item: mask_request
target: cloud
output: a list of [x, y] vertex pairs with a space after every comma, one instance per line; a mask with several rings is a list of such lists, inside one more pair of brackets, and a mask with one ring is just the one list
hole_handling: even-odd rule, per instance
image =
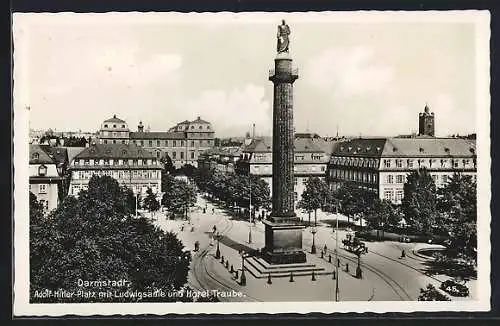
[[334, 96], [347, 98], [359, 95], [372, 94], [385, 90], [391, 82], [393, 78], [393, 70], [390, 66], [378, 63], [375, 51], [369, 47], [360, 46], [349, 48], [329, 48], [310, 60], [306, 67], [305, 75], [308, 83], [319, 90], [325, 92], [333, 92]]
[[[193, 116], [201, 116], [206, 120], [214, 122], [214, 127], [218, 136], [243, 136], [246, 131], [250, 131], [253, 123], [256, 123], [256, 129], [259, 134], [268, 134], [272, 131], [271, 105], [269, 101], [265, 100], [265, 88], [251, 84], [247, 84], [246, 86], [229, 90], [210, 90], [204, 91], [196, 98], [189, 101], [186, 105], [186, 111], [190, 111]], [[182, 112], [182, 116], [186, 116], [186, 112]]]

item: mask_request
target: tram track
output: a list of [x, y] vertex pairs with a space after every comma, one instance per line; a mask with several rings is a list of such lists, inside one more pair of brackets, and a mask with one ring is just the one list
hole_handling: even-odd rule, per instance
[[[208, 245], [199, 252], [195, 257], [192, 267], [192, 274], [198, 285], [194, 284], [190, 281], [190, 285], [198, 290], [205, 290], [209, 291], [214, 290], [220, 290], [241, 292], [239, 288], [222, 281], [214, 274], [210, 272], [212, 266], [215, 260], [211, 259], [207, 260], [212, 247]], [[218, 219], [217, 223], [224, 219], [225, 225], [219, 235], [223, 235], [232, 229], [234, 223], [229, 219], [225, 219], [221, 215]], [[244, 294], [244, 297], [231, 297], [231, 301], [236, 301], [236, 300], [245, 302], [252, 301], [261, 301], [254, 297]], [[220, 298], [224, 300], [224, 296]]]

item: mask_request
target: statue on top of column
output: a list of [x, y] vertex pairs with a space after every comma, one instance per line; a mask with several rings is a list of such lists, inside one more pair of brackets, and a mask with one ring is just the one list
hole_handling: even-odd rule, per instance
[[278, 53], [282, 53], [284, 52], [288, 53], [289, 49], [289, 36], [291, 32], [289, 27], [285, 22], [285, 20], [282, 20], [282, 24], [278, 25], [277, 42], [277, 51]]

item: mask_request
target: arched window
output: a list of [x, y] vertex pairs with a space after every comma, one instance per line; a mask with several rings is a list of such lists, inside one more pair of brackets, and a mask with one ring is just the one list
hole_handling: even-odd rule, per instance
[[39, 159], [39, 153], [33, 153], [32, 155], [32, 159], [35, 160]]
[[39, 166], [38, 171], [39, 176], [45, 176], [47, 172], [47, 168], [46, 166], [42, 164], [42, 165]]

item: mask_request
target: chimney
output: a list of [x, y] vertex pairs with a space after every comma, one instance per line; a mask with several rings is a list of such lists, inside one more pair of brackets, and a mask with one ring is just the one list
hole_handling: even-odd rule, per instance
[[255, 137], [255, 123], [253, 123], [252, 135], [252, 139], [256, 138]]

